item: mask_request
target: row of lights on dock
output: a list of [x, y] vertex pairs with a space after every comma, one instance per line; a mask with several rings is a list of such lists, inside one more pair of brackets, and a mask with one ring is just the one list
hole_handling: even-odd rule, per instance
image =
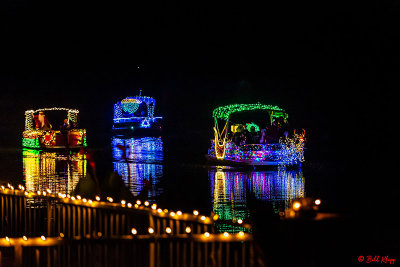
[[[57, 197], [63, 199], [70, 199], [74, 201], [78, 201], [91, 204], [94, 202], [90, 199], [82, 198], [79, 194], [75, 197], [68, 194], [63, 193], [59, 193], [56, 195], [52, 195], [52, 191], [49, 189], [44, 190], [35, 192], [38, 196], [46, 196]], [[144, 206], [150, 208], [155, 211], [156, 211], [160, 214], [168, 214], [172, 217], [181, 216], [184, 214], [179, 210], [175, 212], [170, 210], [166, 209], [157, 208], [157, 204], [150, 204], [150, 202], [146, 200], [143, 203]], [[137, 200], [135, 204], [127, 203], [126, 200], [121, 200], [119, 204], [123, 207], [133, 208], [139, 208], [142, 204], [142, 200]], [[19, 190], [24, 191], [25, 196], [29, 197], [35, 194], [34, 192], [27, 192], [24, 186], [18, 185]], [[210, 218], [203, 215], [199, 217], [201, 221], [207, 222]], [[111, 197], [106, 197], [106, 199], [109, 203], [113, 203], [114, 199]], [[199, 216], [199, 210], [194, 210], [192, 215]], [[7, 185], [8, 189], [14, 190], [14, 188], [9, 182]], [[94, 201], [101, 202], [100, 196], [96, 196]], [[214, 220], [218, 220], [218, 215], [215, 214], [212, 218]], [[5, 190], [6, 188], [2, 184], [1, 189]], [[106, 201], [102, 203], [107, 203]]]

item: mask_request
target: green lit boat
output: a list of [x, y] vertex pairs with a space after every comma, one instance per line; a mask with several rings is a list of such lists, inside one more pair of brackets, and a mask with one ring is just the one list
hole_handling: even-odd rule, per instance
[[[214, 126], [214, 137], [211, 141], [211, 145], [207, 155], [208, 159], [220, 165], [300, 165], [304, 160], [304, 153], [305, 131], [298, 133], [295, 131], [290, 135], [287, 121], [288, 115], [284, 110], [276, 106], [257, 103], [255, 104], [236, 104], [219, 107], [213, 110]], [[239, 116], [241, 113], [246, 115]]]

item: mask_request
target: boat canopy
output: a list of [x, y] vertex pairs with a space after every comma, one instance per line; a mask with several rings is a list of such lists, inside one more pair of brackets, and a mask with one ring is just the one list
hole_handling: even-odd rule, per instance
[[26, 131], [35, 129], [34, 124], [33, 117], [34, 119], [34, 114], [41, 111], [66, 111], [67, 113], [67, 117], [69, 121], [76, 124], [78, 120], [78, 116], [79, 110], [75, 109], [66, 108], [60, 107], [54, 107], [50, 108], [43, 108], [35, 110], [26, 110], [25, 113], [25, 129]]
[[288, 116], [285, 111], [277, 106], [269, 105], [267, 105], [258, 103], [256, 104], [233, 104], [216, 108], [213, 112], [213, 116], [215, 120], [220, 119], [227, 121], [228, 121], [231, 114], [238, 112], [247, 111], [260, 110], [264, 110], [268, 112], [272, 121], [272, 118], [278, 117], [282, 117], [287, 118]]
[[155, 99], [151, 97], [147, 96], [143, 96], [139, 95], [140, 96], [128, 97], [127, 97], [123, 99], [119, 102], [114, 105], [114, 119], [118, 119], [123, 118], [127, 116], [131, 117], [135, 117], [134, 114], [139, 108], [139, 107], [142, 103], [146, 104], [147, 110], [147, 116], [145, 117], [151, 118], [155, 117], [154, 116]]

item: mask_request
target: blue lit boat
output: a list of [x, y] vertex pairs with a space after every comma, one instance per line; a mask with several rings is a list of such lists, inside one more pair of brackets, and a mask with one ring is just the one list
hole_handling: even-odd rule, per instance
[[[288, 128], [286, 128], [288, 115], [284, 110], [276, 106], [268, 105], [258, 103], [256, 104], [236, 104], [219, 107], [213, 111], [214, 125], [214, 137], [211, 141], [211, 146], [206, 157], [219, 165], [282, 165], [287, 166], [294, 165], [299, 166], [304, 160], [304, 153], [305, 131], [299, 134], [294, 131], [293, 135], [289, 136]], [[231, 118], [233, 114], [246, 112], [246, 116], [256, 111], [263, 122], [257, 124], [253, 122], [254, 118], [239, 122]], [[266, 129], [260, 129], [264, 124]]]
[[23, 133], [22, 145], [24, 148], [37, 149], [66, 149], [83, 148], [87, 146], [86, 137], [86, 129], [78, 128], [78, 118], [79, 110], [74, 109], [53, 107], [54, 108], [45, 108], [34, 110], [29, 110], [25, 111], [25, 129]]
[[161, 123], [162, 117], [154, 117], [155, 99], [147, 96], [143, 96], [140, 94], [139, 96], [127, 97], [118, 102], [114, 106], [114, 121], [112, 130], [114, 134], [117, 134], [133, 136], [160, 136], [161, 134], [162, 127]]

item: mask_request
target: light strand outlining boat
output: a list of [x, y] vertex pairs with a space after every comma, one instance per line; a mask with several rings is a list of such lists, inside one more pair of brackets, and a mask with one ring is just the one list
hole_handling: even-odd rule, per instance
[[114, 106], [113, 133], [117, 134], [133, 136], [161, 136], [161, 121], [162, 117], [154, 117], [155, 102], [154, 98], [146, 96], [141, 96], [141, 90], [139, 96], [127, 97], [118, 102]]
[[[34, 110], [29, 110], [25, 111], [25, 129], [23, 132], [22, 146], [26, 148], [39, 149], [78, 148], [82, 148], [87, 146], [86, 135], [86, 129], [78, 128], [78, 118], [79, 110], [75, 109], [52, 107], [54, 108], [45, 108]], [[58, 116], [60, 124], [59, 129], [54, 128], [47, 117], [44, 112], [53, 114], [58, 111], [68, 112], [66, 118]], [[57, 117], [54, 114], [53, 118]]]
[[[282, 109], [277, 106], [258, 104], [236, 104], [218, 107], [213, 111], [214, 125], [214, 137], [211, 141], [211, 146], [208, 151], [207, 158], [221, 164], [232, 165], [300, 165], [304, 160], [304, 153], [305, 131], [299, 134], [294, 131], [293, 135], [289, 137], [289, 131], [287, 125], [288, 114]], [[232, 114], [243, 112], [250, 112], [255, 111], [264, 113], [264, 123], [268, 126], [261, 130], [259, 126], [251, 120], [245, 123], [238, 123], [231, 119]], [[221, 121], [223, 126], [221, 130], [220, 125]]]

